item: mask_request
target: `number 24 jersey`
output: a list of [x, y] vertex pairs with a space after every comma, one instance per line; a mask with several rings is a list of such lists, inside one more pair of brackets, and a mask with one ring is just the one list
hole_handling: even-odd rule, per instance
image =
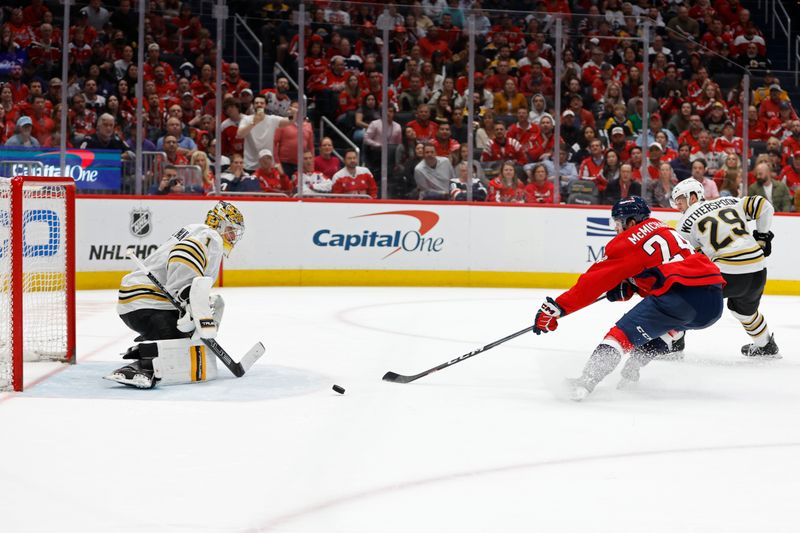
[[566, 313], [572, 313], [590, 304], [606, 292], [625, 280], [630, 280], [636, 285], [638, 293], [643, 296], [665, 294], [675, 283], [686, 286], [725, 285], [718, 267], [707, 256], [694, 252], [694, 247], [676, 231], [657, 219], [649, 218], [614, 237], [605, 247], [605, 255], [582, 275], [573, 287], [558, 297], [556, 301]]

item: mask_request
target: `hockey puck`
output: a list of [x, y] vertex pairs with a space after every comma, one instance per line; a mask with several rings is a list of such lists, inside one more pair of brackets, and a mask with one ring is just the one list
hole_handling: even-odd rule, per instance
[[340, 394], [344, 394], [345, 393], [345, 389], [342, 387], [338, 385], [334, 384], [332, 388], [333, 390], [334, 391]]

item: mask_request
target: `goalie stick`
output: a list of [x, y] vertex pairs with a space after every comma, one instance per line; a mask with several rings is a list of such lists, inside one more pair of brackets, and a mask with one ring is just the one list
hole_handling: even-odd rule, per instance
[[[383, 376], [382, 380], [395, 383], [408, 383], [458, 363], [464, 360], [484, 352], [526, 333], [531, 331], [531, 325], [525, 328], [508, 336], [493, 342], [481, 348], [475, 350], [422, 372], [414, 375], [403, 375], [390, 371]], [[598, 302], [606, 298], [606, 295], [596, 299], [594, 303]]]
[[[244, 355], [239, 363], [235, 362], [227, 352], [217, 343], [215, 339], [201, 339], [204, 344], [218, 357], [226, 368], [236, 377], [242, 377], [265, 352], [265, 348], [261, 342], [258, 342]], [[128, 250], [127, 255], [150, 280], [167, 298], [173, 306], [180, 311], [184, 311], [184, 306], [176, 299], [150, 271], [143, 261], [136, 256], [133, 250]]]

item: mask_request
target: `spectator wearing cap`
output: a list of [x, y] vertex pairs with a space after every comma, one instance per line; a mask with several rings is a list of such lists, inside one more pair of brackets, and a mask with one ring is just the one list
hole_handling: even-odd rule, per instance
[[759, 107], [759, 118], [768, 119], [779, 116], [781, 103], [787, 101], [782, 98], [783, 91], [778, 83], [774, 83], [769, 86], [769, 98], [762, 101]]
[[32, 135], [33, 124], [31, 118], [27, 116], [21, 116], [16, 123], [16, 134], [13, 135], [6, 141], [5, 146], [34, 147], [39, 147], [40, 145], [39, 141], [34, 137]]
[[534, 64], [538, 64], [542, 66], [542, 71], [547, 75], [552, 69], [550, 62], [540, 56], [539, 45], [532, 41], [526, 48], [526, 54], [517, 64], [518, 71], [521, 76], [524, 76], [530, 73]]
[[613, 107], [613, 114], [605, 121], [604, 129], [610, 138], [613, 134], [613, 130], [621, 130], [623, 135], [627, 137], [633, 135], [633, 125], [626, 114], [626, 106], [622, 103], [616, 103]]
[[618, 154], [621, 161], [626, 163], [630, 158], [630, 152], [633, 147], [636, 146], [634, 142], [627, 139], [625, 129], [621, 126], [616, 126], [611, 128], [609, 137], [610, 141], [609, 148], [614, 150]]
[[651, 180], [657, 180], [660, 166], [663, 161], [665, 150], [661, 143], [655, 141], [648, 146], [648, 163], [646, 168], [648, 173], [648, 178]]
[[268, 149], [262, 149], [259, 153], [259, 165], [254, 174], [254, 178], [258, 180], [262, 192], [271, 193], [282, 193], [288, 195], [292, 193], [293, 186], [288, 177], [275, 166], [272, 151]]
[[774, 75], [771, 70], [767, 70], [764, 75], [763, 84], [753, 92], [753, 96], [752, 105], [757, 107], [765, 100], [770, 98], [771, 86], [777, 85], [779, 92], [779, 100], [789, 101], [789, 97], [787, 92], [781, 89], [777, 79]]
[[571, 110], [567, 109], [562, 113], [561, 122], [561, 136], [564, 142], [571, 146], [577, 143], [581, 135], [581, 131], [575, 124], [575, 113]]
[[648, 147], [656, 140], [655, 136], [657, 132], [662, 131], [667, 135], [668, 143], [668, 147], [675, 149], [678, 147], [678, 143], [674, 135], [668, 129], [664, 129], [660, 113], [651, 113], [649, 121], [650, 125], [646, 132], [642, 132], [637, 140], [637, 144], [641, 145], [642, 137], [646, 135], [646, 143]]
[[724, 125], [728, 120], [726, 114], [726, 106], [720, 101], [714, 101], [708, 114], [706, 115], [704, 124], [707, 130], [715, 137], [721, 136]]
[[713, 150], [719, 159], [721, 154], [730, 153], [741, 155], [743, 150], [743, 139], [734, 135], [735, 129], [733, 122], [727, 119], [722, 126], [722, 134], [713, 141]]
[[790, 191], [786, 184], [773, 178], [773, 172], [768, 164], [763, 162], [756, 165], [755, 172], [756, 181], [748, 188], [748, 194], [761, 196], [767, 199], [773, 206], [776, 212], [788, 212], [791, 208], [792, 203]]
[[797, 196], [797, 192], [800, 187], [800, 150], [795, 150], [791, 155], [788, 162], [782, 169], [777, 178], [777, 181], [783, 182], [788, 188], [792, 198], [796, 200]]
[[145, 80], [150, 80], [155, 79], [155, 68], [161, 66], [164, 68], [165, 78], [170, 81], [175, 81], [175, 76], [174, 71], [168, 63], [160, 60], [160, 46], [156, 43], [150, 43], [147, 48], [147, 58], [146, 58], [143, 70], [143, 75]]

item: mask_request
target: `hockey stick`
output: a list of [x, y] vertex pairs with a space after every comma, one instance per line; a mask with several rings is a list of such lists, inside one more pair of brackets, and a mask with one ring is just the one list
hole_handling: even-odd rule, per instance
[[[234, 362], [230, 355], [212, 338], [206, 339], [200, 339], [221, 361], [226, 368], [236, 377], [242, 377], [265, 352], [265, 348], [261, 342], [257, 342], [242, 358], [240, 363]], [[127, 255], [148, 278], [166, 297], [175, 308], [180, 311], [184, 311], [184, 306], [175, 298], [151, 272], [141, 259], [138, 258], [132, 250], [128, 250]]]
[[[493, 342], [483, 347], [458, 357], [454, 359], [422, 372], [411, 376], [403, 375], [390, 371], [383, 376], [382, 380], [395, 383], [408, 383], [458, 363], [464, 360], [484, 352], [526, 333], [531, 331], [531, 325], [523, 329], [508, 336]], [[606, 298], [605, 294], [592, 303], [598, 302]]]

